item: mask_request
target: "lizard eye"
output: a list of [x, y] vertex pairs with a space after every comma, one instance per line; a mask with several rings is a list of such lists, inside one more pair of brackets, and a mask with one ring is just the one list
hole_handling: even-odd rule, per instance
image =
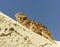
[[26, 20], [26, 17], [24, 17], [24, 20]]
[[26, 19], [25, 17], [24, 20]]

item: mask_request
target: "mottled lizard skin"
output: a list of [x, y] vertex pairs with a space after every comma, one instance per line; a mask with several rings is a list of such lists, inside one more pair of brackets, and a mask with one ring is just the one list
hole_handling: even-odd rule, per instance
[[21, 13], [18, 13], [14, 16], [16, 16], [16, 20], [20, 23], [33, 31], [42, 36], [46, 38], [53, 43], [55, 43], [53, 39], [52, 34], [47, 28], [48, 27], [46, 27], [42, 24], [38, 22], [31, 20], [30, 19], [26, 17], [26, 15], [20, 12]]

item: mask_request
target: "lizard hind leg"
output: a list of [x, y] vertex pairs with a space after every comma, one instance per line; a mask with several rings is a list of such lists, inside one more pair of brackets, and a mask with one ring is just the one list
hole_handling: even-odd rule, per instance
[[42, 31], [42, 35], [49, 40], [52, 44], [56, 44], [56, 43], [47, 33], [43, 33]]

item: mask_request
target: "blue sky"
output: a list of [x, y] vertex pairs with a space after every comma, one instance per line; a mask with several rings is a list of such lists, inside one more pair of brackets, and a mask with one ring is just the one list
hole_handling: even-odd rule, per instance
[[52, 33], [55, 40], [60, 40], [60, 36], [59, 38], [60, 34], [60, 19], [59, 21], [60, 17], [60, 0], [0, 0], [0, 11], [1, 11], [12, 18], [15, 19], [15, 14], [19, 12], [22, 12], [26, 14], [30, 19], [35, 20], [39, 22], [44, 24]]

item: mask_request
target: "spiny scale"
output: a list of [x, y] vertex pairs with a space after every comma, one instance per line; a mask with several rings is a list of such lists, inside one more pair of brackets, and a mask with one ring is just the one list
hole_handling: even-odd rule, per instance
[[52, 42], [53, 43], [57, 43], [55, 42], [54, 41], [52, 35], [52, 33], [42, 24], [35, 21], [31, 20], [30, 19], [25, 16], [27, 15], [24, 15], [24, 14], [20, 12], [21, 13], [17, 13], [16, 16], [16, 20], [23, 25], [32, 30], [38, 34], [46, 38]]

